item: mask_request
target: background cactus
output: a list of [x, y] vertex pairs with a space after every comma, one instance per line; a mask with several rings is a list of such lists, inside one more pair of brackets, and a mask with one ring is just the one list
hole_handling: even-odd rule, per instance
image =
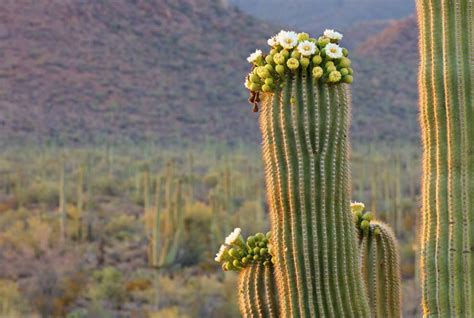
[[352, 204], [352, 208], [355, 218], [355, 222], [359, 232], [360, 264], [367, 290], [372, 317], [401, 317], [401, 298], [400, 289], [401, 281], [399, 265], [399, 258], [398, 247], [394, 233], [386, 224], [376, 221], [372, 221], [372, 216], [370, 212], [363, 213], [364, 205], [360, 203]]
[[420, 28], [420, 52], [421, 60], [419, 78], [420, 102], [420, 118], [424, 151], [422, 197], [422, 222], [421, 270], [424, 314], [428, 317], [472, 317], [474, 313], [474, 196], [474, 162], [473, 158], [474, 142], [473, 110], [474, 106], [474, 4], [472, 0], [455, 0], [451, 1], [431, 0], [417, 0], [418, 19]]
[[[150, 265], [157, 267], [166, 266], [172, 264], [177, 256], [180, 238], [184, 225], [184, 202], [182, 181], [175, 178], [173, 164], [169, 162], [166, 168], [165, 175], [157, 178], [156, 183], [155, 199], [152, 216], [151, 215], [152, 225], [151, 236], [149, 239], [151, 252], [150, 255]], [[143, 188], [150, 189], [149, 184]]]

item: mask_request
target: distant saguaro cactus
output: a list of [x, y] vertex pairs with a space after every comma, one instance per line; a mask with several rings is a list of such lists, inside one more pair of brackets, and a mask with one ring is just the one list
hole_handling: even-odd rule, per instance
[[423, 149], [422, 207], [421, 273], [424, 316], [429, 317], [474, 317], [474, 140], [474, 2], [470, 0], [416, 0], [420, 34], [420, 55], [421, 59], [419, 75], [420, 107], [420, 122], [422, 131]]

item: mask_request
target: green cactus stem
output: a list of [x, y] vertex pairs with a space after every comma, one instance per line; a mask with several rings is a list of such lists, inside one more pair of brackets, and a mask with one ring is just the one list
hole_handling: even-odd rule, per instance
[[422, 207], [421, 270], [424, 317], [474, 317], [474, 311], [474, 124], [474, 2], [470, 0], [443, 1], [439, 0], [417, 0], [418, 23], [420, 27], [420, 55], [421, 59], [419, 77], [420, 105], [420, 123], [422, 131], [423, 151]]
[[279, 293], [281, 317], [369, 317], [369, 309], [361, 274], [358, 268], [358, 252], [350, 208], [350, 176], [348, 159], [349, 141], [350, 94], [347, 84], [328, 84], [314, 79], [309, 67], [296, 72], [287, 72], [281, 86], [276, 86], [274, 93], [262, 93], [262, 110], [260, 116], [260, 126], [263, 139], [263, 155], [267, 193], [270, 207], [271, 226], [273, 234], [272, 242], [275, 247], [275, 268]]

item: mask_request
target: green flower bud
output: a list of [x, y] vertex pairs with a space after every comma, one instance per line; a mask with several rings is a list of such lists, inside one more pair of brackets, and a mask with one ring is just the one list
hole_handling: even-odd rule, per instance
[[353, 76], [351, 75], [347, 75], [343, 77], [343, 82], [349, 84], [351, 84], [353, 81]]
[[259, 260], [260, 259], [260, 255], [257, 254], [253, 256], [254, 261], [255, 260]]
[[353, 69], [352, 68], [348, 68], [349, 74], [349, 75], [353, 75]]
[[261, 242], [259, 242], [258, 246], [261, 248], [265, 247], [266, 245], [263, 241]]
[[342, 52], [345, 57], [347, 57], [349, 54], [348, 50], [346, 48], [342, 48]]
[[234, 260], [232, 264], [235, 268], [240, 268], [242, 267], [241, 263], [237, 260]]
[[334, 62], [332, 61], [327, 61], [325, 64], [325, 68], [327, 68], [335, 66]]
[[321, 48], [325, 47], [326, 45], [330, 43], [330, 39], [324, 37], [320, 37], [317, 42], [318, 47]]
[[274, 48], [275, 49], [271, 49], [270, 51], [270, 55], [274, 55], [278, 53], [279, 51], [278, 50]]
[[247, 264], [249, 262], [249, 258], [245, 257], [242, 258], [242, 263], [245, 264]]
[[260, 66], [256, 68], [257, 75], [261, 78], [265, 78], [270, 77], [270, 73], [267, 68], [263, 66]]
[[333, 71], [331, 71], [329, 75], [329, 82], [336, 83], [340, 81], [342, 77], [341, 73], [335, 70]]
[[321, 64], [322, 60], [322, 57], [319, 55], [315, 55], [312, 59], [313, 64], [317, 65]]
[[273, 56], [274, 63], [275, 62], [277, 64], [284, 64], [286, 60], [285, 56], [283, 54], [279, 53], [278, 53]]
[[288, 58], [290, 54], [288, 50], [285, 49], [281, 51], [280, 54], [281, 54], [286, 58]]
[[249, 78], [252, 83], [260, 83], [261, 81], [260, 82], [260, 78], [257, 74], [251, 73], [253, 74], [250, 74]]
[[261, 248], [263, 249], [260, 249], [260, 255], [263, 256], [267, 254], [268, 252], [269, 251], [265, 248]]
[[257, 240], [261, 241], [261, 240], [265, 239], [265, 235], [262, 233], [258, 233], [254, 236], [258, 239]]
[[300, 63], [303, 69], [306, 69], [308, 66], [310, 62], [311, 61], [307, 58], [305, 57], [301, 57], [303, 58], [300, 58]]
[[303, 33], [299, 33], [298, 36], [298, 41], [304, 41], [309, 39], [309, 34], [307, 33], [301, 32]]
[[348, 68], [351, 64], [351, 60], [345, 57], [342, 57], [339, 62], [338, 66], [342, 68]]
[[256, 83], [252, 83], [250, 86], [251, 91], [255, 91], [253, 92], [259, 91], [261, 87], [260, 85]]
[[251, 247], [253, 247], [255, 243], [255, 237], [253, 236], [249, 236], [247, 239], [247, 245]]
[[276, 259], [277, 258], [273, 257], [272, 256], [271, 261], [274, 265], [276, 263]]
[[228, 254], [234, 258], [240, 258], [240, 254], [239, 253], [235, 248], [231, 248], [230, 250], [229, 248]]
[[326, 67], [326, 71], [329, 73], [333, 73], [331, 72], [337, 71], [337, 69], [333, 64], [332, 66]]
[[317, 79], [321, 78], [324, 72], [322, 68], [318, 66], [317, 66], [313, 68], [312, 73], [313, 78]]
[[316, 38], [312, 38], [312, 37], [307, 40], [311, 42], [317, 43], [317, 39]]
[[264, 84], [262, 87], [262, 91], [265, 92], [271, 92], [272, 89], [270, 85]]
[[269, 77], [271, 78], [266, 78], [265, 80], [265, 84], [268, 85], [272, 86], [270, 85], [272, 85], [274, 81], [273, 78]]
[[339, 71], [343, 77], [349, 74], [349, 72], [347, 68], [341, 68]]
[[265, 57], [265, 61], [269, 64], [273, 64], [274, 63], [273, 56], [274, 55], [268, 55]]
[[259, 247], [255, 247], [253, 250], [254, 254], [259, 254], [260, 250], [260, 248]]
[[270, 231], [266, 233], [266, 238], [268, 239], [272, 238], [271, 237], [272, 232]]
[[360, 226], [363, 232], [366, 234], [368, 233], [370, 227], [370, 223], [369, 222], [364, 220], [365, 221], [362, 221]]
[[358, 211], [356, 211], [355, 213], [354, 211], [354, 216], [356, 220], [357, 221], [359, 222], [362, 218], [362, 214], [363, 216], [362, 212]]
[[297, 50], [293, 50], [291, 54], [291, 57], [294, 58], [299, 59], [301, 55]]
[[270, 264], [270, 262], [268, 260], [264, 262], [263, 265], [266, 266]]
[[274, 71], [274, 69], [272, 65], [271, 64], [267, 64], [264, 66], [270, 73]]
[[285, 71], [285, 67], [282, 65], [276, 65], [275, 68], [276, 72], [281, 75], [283, 75]]
[[299, 62], [296, 58], [291, 58], [287, 61], [287, 65], [290, 70], [294, 70], [298, 69], [300, 63]]
[[231, 263], [229, 262], [225, 262], [223, 266], [225, 271], [230, 271], [234, 269]]
[[363, 214], [362, 219], [370, 222], [373, 218], [372, 213], [370, 212], [365, 212], [367, 213]]

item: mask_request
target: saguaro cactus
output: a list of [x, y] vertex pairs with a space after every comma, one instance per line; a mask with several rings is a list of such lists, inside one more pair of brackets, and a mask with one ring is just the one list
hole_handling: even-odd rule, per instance
[[372, 317], [380, 317], [399, 318], [401, 315], [401, 305], [399, 257], [398, 248], [394, 233], [386, 224], [376, 221], [372, 221], [372, 216], [370, 212], [363, 213], [364, 205], [360, 203], [354, 203], [352, 208], [355, 218], [355, 222], [359, 233], [360, 263], [369, 298], [369, 301]]
[[422, 130], [423, 150], [422, 213], [421, 275], [424, 313], [426, 317], [474, 317], [474, 134], [474, 4], [472, 0], [417, 0], [417, 10], [420, 29], [420, 52], [421, 60], [419, 76], [420, 104], [420, 122]]
[[164, 177], [158, 177], [156, 184], [155, 203], [153, 217], [151, 236], [149, 241], [151, 250], [150, 257], [150, 264], [155, 267], [160, 267], [170, 265], [175, 261], [177, 254], [181, 235], [184, 228], [184, 202], [182, 185], [182, 181], [175, 178], [172, 165], [168, 164], [166, 168], [166, 173]]

